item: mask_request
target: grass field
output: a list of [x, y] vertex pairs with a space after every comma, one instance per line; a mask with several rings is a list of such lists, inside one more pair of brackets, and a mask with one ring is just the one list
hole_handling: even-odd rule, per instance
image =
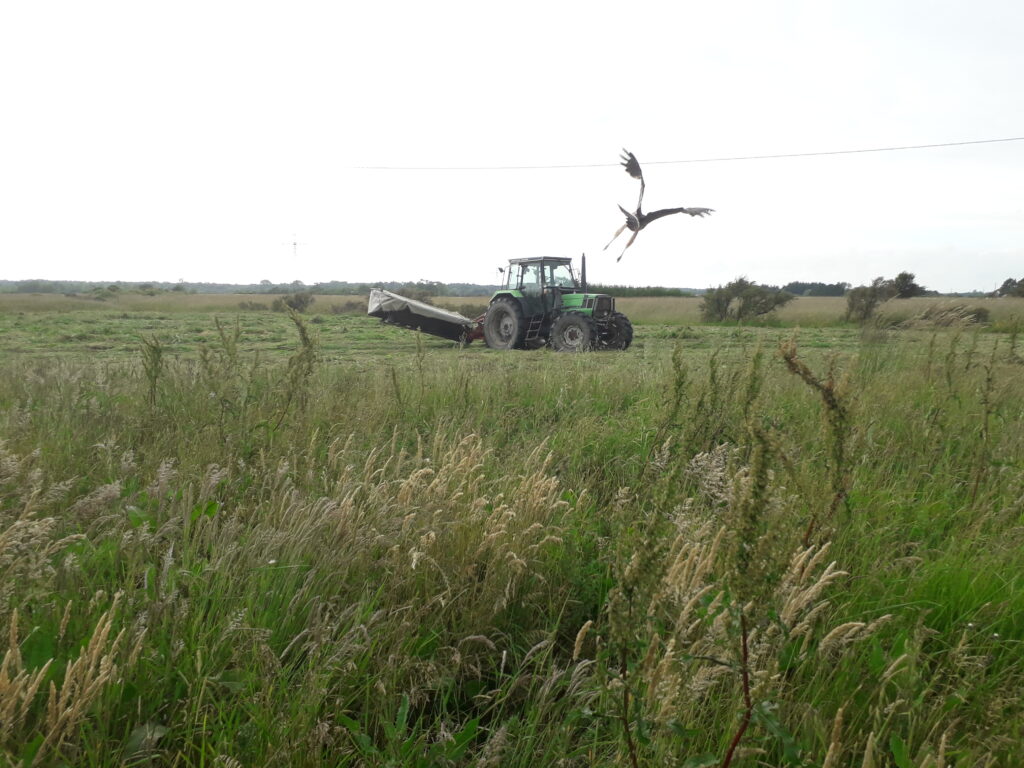
[[[987, 309], [993, 322], [1004, 323], [1015, 317], [1024, 319], [1024, 299], [1014, 298], [988, 299], [961, 299], [922, 297], [905, 300], [892, 300], [882, 305], [877, 312], [882, 319], [891, 322], [900, 322], [920, 314], [931, 308], [957, 306]], [[616, 307], [636, 322], [643, 324], [693, 324], [701, 322], [700, 313], [701, 298], [654, 297], [618, 298]], [[841, 297], [799, 297], [782, 308], [772, 319], [771, 323], [786, 326], [819, 327], [839, 325], [846, 311], [846, 299]], [[478, 297], [437, 299], [437, 304], [453, 308], [467, 306], [486, 307], [486, 298]]]
[[[266, 294], [191, 294], [172, 292], [158, 293], [152, 296], [136, 292], [125, 292], [100, 301], [85, 295], [66, 296], [59, 294], [26, 294], [14, 293], [0, 294], [0, 313], [13, 312], [26, 312], [37, 313], [77, 311], [106, 312], [112, 313], [137, 312], [206, 313], [210, 312], [235, 313], [241, 312], [242, 303], [268, 308], [278, 295]], [[355, 310], [354, 303], [365, 309], [368, 297], [351, 295], [317, 296], [312, 309], [317, 312], [330, 313], [335, 309]]]
[[[253, 306], [269, 308], [276, 296], [269, 294], [183, 294], [167, 292], [152, 296], [127, 292], [101, 301], [83, 296], [66, 296], [55, 294], [0, 294], [0, 314], [12, 312], [39, 313], [81, 311], [115, 314], [145, 312], [178, 314], [185, 313], [251, 314]], [[892, 322], [900, 322], [935, 307], [961, 306], [986, 309], [995, 323], [1006, 323], [1012, 318], [1024, 318], [1024, 299], [1014, 298], [988, 299], [959, 299], [923, 297], [905, 300], [891, 300], [880, 307], [878, 314]], [[618, 298], [617, 307], [638, 324], [686, 325], [700, 322], [700, 297]], [[771, 323], [786, 326], [818, 327], [839, 325], [846, 310], [846, 299], [839, 297], [799, 297], [778, 311]], [[309, 315], [359, 314], [366, 305], [366, 296], [323, 295], [315, 297]], [[485, 310], [488, 298], [478, 297], [441, 297], [435, 300], [439, 306], [455, 309], [472, 318]]]
[[624, 353], [493, 352], [475, 344], [463, 349], [355, 315], [329, 313], [319, 299], [305, 319], [224, 304], [199, 307], [189, 295], [180, 304], [59, 308], [0, 300], [0, 644], [0, 760], [16, 766], [377, 766], [1012, 766], [1019, 763], [1024, 726], [1024, 346], [1013, 333], [968, 329], [863, 330], [822, 320], [842, 304], [818, 305], [800, 328], [705, 326], [680, 311], [687, 300], [625, 299], [619, 305], [637, 321], [636, 344]]

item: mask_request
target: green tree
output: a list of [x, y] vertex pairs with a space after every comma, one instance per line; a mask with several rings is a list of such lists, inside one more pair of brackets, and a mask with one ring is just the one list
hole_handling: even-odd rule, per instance
[[901, 272], [892, 280], [892, 285], [895, 293], [893, 297], [903, 299], [924, 295], [926, 289], [917, 283], [914, 274], [909, 272]]
[[1003, 283], [999, 289], [995, 292], [995, 296], [1024, 297], [1024, 277], [1017, 281], [1012, 278], [1008, 278]]

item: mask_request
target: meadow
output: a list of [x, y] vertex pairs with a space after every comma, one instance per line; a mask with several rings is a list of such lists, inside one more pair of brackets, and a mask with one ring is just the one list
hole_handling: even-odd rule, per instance
[[1024, 735], [1024, 350], [1012, 304], [999, 304], [990, 327], [858, 327], [835, 323], [843, 305], [786, 307], [807, 314], [758, 327], [704, 326], [671, 299], [621, 300], [637, 327], [636, 343], [625, 353], [494, 352], [475, 344], [463, 348], [355, 315], [331, 313], [319, 298], [305, 317], [237, 308], [238, 299], [160, 298], [164, 305], [79, 307], [0, 303], [0, 760], [10, 765], [141, 766], [859, 766], [1014, 766]]

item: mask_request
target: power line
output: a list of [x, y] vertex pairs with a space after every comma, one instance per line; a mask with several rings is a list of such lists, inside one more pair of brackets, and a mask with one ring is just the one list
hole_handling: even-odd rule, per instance
[[[835, 155], [898, 151], [1024, 141], [1024, 137], [1005, 138], [911, 145], [794, 153], [682, 159], [678, 160], [644, 161], [644, 165], [657, 165], [741, 161], [771, 159], [794, 158]], [[544, 165], [468, 166], [352, 166], [349, 170], [420, 171], [489, 171], [571, 169], [609, 167], [617, 167], [619, 163], [593, 163], [589, 164]]]

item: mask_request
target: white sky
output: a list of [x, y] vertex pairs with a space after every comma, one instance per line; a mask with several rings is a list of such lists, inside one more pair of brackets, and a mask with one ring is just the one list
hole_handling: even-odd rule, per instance
[[[432, 280], [489, 283], [508, 257], [588, 254], [589, 277], [605, 283], [707, 287], [743, 275], [764, 284], [803, 280], [864, 282], [906, 270], [937, 290], [991, 289], [1008, 277], [1024, 277], [1024, 142], [809, 158], [661, 165], [654, 161], [865, 148], [1024, 136], [1024, 4], [1017, 0], [900, 0], [666, 3], [470, 2], [58, 2], [25, 0], [0, 7], [0, 278], [223, 281]], [[633, 208], [639, 185], [616, 166], [550, 170], [404, 171], [357, 170], [355, 166], [471, 166], [615, 164], [624, 145], [645, 165], [645, 210], [686, 205], [716, 208], [712, 218], [668, 217], [645, 228], [620, 263], [614, 262], [627, 236], [600, 250], [623, 221], [616, 204]]]

